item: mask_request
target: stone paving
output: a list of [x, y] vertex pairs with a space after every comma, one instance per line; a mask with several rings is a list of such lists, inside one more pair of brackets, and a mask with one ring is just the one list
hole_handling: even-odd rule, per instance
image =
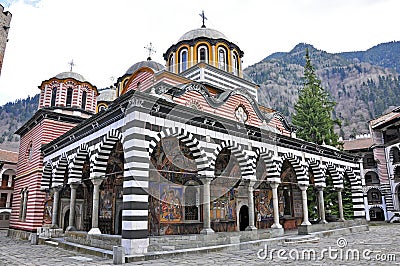
[[[313, 242], [284, 244], [284, 243], [261, 247], [255, 247], [250, 249], [215, 252], [185, 255], [175, 257], [130, 263], [125, 265], [400, 265], [400, 250], [399, 246], [400, 236], [400, 224], [384, 224], [377, 226], [370, 226], [370, 231], [338, 236], [325, 237]], [[16, 240], [6, 237], [6, 230], [0, 230], [0, 265], [114, 265], [112, 260], [65, 250], [60, 248], [42, 245], [30, 245], [29, 241]]]

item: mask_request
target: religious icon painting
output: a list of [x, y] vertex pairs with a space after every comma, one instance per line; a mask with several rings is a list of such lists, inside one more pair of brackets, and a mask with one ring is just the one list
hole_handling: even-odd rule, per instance
[[160, 196], [161, 194], [160, 203], [160, 222], [168, 223], [169, 222], [181, 222], [183, 217], [182, 208], [182, 194], [183, 188], [179, 186], [175, 186], [167, 184], [160, 184]]

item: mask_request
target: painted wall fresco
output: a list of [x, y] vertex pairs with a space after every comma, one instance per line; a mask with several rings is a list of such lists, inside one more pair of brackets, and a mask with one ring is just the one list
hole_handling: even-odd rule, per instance
[[[202, 230], [201, 213], [201, 209], [198, 197], [193, 203], [192, 199], [189, 204], [194, 204], [197, 206], [186, 206], [185, 195], [186, 188], [190, 185], [195, 187], [198, 191], [195, 195], [199, 196], [200, 192], [198, 185], [201, 184], [197, 177], [197, 167], [192, 152], [175, 137], [169, 137], [161, 140], [156, 147], [151, 157], [151, 162], [149, 176], [150, 181], [149, 186], [149, 235], [189, 234], [198, 233]], [[185, 215], [185, 211], [192, 211], [197, 210], [198, 214]]]

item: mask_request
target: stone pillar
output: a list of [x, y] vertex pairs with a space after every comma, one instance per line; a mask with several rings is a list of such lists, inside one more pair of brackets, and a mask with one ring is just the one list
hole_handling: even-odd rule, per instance
[[210, 200], [211, 202], [210, 195], [210, 184], [212, 179], [207, 177], [204, 177], [201, 179], [203, 183], [203, 229], [201, 230], [201, 234], [210, 234], [214, 233], [213, 229], [211, 227], [210, 207]]
[[282, 226], [279, 222], [279, 208], [278, 193], [278, 189], [279, 183], [270, 183], [271, 189], [272, 187], [273, 203], [273, 209], [274, 223], [271, 227], [271, 228], [276, 229], [281, 229], [282, 227]]
[[307, 190], [308, 186], [306, 185], [300, 185], [299, 183], [299, 187], [300, 189], [302, 194], [303, 216], [303, 221], [301, 225], [311, 225], [311, 224], [308, 219], [308, 212], [307, 195]]
[[316, 187], [318, 191], [318, 196], [319, 210], [319, 214], [321, 219], [320, 223], [327, 223], [326, 218], [325, 212], [324, 199], [323, 187]]
[[57, 224], [58, 218], [58, 213], [59, 199], [59, 195], [61, 188], [62, 187], [54, 187], [53, 190], [54, 191], [53, 198], [52, 216], [52, 223], [51, 228], [58, 228], [58, 222]]
[[343, 221], [345, 220], [344, 217], [343, 209], [342, 194], [342, 189], [338, 189], [337, 191], [338, 195], [338, 200], [339, 216], [339, 221]]
[[251, 180], [250, 180], [246, 182], [248, 187], [248, 201], [249, 219], [249, 226], [248, 226], [244, 229], [247, 231], [254, 231], [258, 229], [255, 226], [255, 219], [254, 202], [253, 187], [255, 182]]
[[70, 201], [70, 208], [69, 221], [69, 225], [66, 230], [69, 231], [74, 231], [76, 230], [75, 225], [75, 214], [76, 196], [76, 191], [79, 184], [77, 183], [71, 183], [70, 186], [71, 190]]
[[11, 192], [9, 192], [8, 194], [7, 192], [6, 207], [6, 208], [10, 208], [11, 206]]
[[99, 201], [99, 192], [100, 186], [103, 180], [104, 179], [100, 177], [96, 177], [92, 179], [91, 180], [94, 186], [93, 191], [93, 200], [92, 223], [92, 227], [88, 233], [89, 234], [101, 234], [101, 232], [99, 228], [98, 229]]

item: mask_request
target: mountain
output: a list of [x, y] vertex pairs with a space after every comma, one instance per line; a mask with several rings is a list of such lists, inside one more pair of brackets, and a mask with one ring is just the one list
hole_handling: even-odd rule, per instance
[[14, 134], [15, 131], [22, 126], [25, 122], [29, 120], [38, 109], [39, 94], [33, 97], [28, 97], [25, 99], [19, 99], [14, 102], [10, 102], [0, 107], [0, 149], [10, 150], [14, 151], [18, 151], [19, 147], [19, 136]]
[[363, 133], [368, 133], [368, 126], [367, 121], [382, 114], [390, 108], [400, 104], [400, 42], [382, 43], [365, 51], [332, 54], [318, 49], [309, 44], [301, 43], [297, 45], [289, 52], [281, 52], [275, 53], [265, 58], [260, 62], [246, 68], [244, 72], [260, 85], [259, 94], [259, 100], [261, 104], [279, 111], [290, 119], [294, 111], [294, 105], [298, 98], [298, 89], [303, 85], [303, 67], [305, 63], [305, 52], [308, 47], [313, 66], [315, 67], [317, 76], [321, 79], [322, 85], [330, 94], [333, 100], [337, 102], [333, 115], [342, 121], [342, 128], [336, 128], [337, 133], [345, 139], [352, 135]]
[[[348, 52], [332, 54], [318, 49], [309, 44], [301, 43], [297, 45], [289, 52], [277, 52], [270, 55], [258, 63], [246, 68], [244, 72], [260, 85], [259, 94], [259, 101], [262, 105], [279, 111], [290, 119], [294, 111], [294, 106], [298, 97], [298, 89], [302, 86], [303, 68], [305, 61], [305, 50], [309, 49], [310, 57], [323, 86], [337, 103], [333, 116], [342, 120], [342, 128], [336, 128], [338, 134], [347, 139], [351, 135], [369, 133], [367, 121], [378, 116], [396, 106], [400, 105], [400, 42], [390, 42], [377, 45], [365, 51]], [[0, 149], [18, 151], [19, 143], [19, 137], [13, 133], [34, 115], [38, 107], [39, 94], [35, 96], [10, 102], [0, 107]]]

